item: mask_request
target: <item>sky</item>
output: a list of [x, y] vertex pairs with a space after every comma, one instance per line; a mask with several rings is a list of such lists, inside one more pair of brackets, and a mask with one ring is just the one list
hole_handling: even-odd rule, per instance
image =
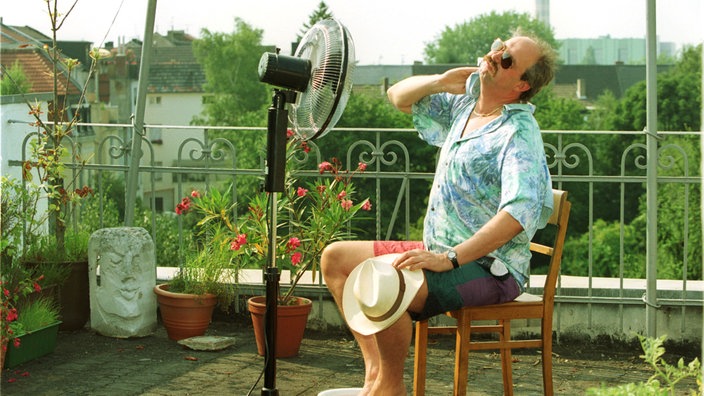
[[[354, 41], [357, 61], [360, 65], [379, 64], [407, 64], [423, 60], [423, 51], [426, 44], [437, 39], [446, 27], [450, 28], [492, 11], [499, 13], [513, 11], [535, 15], [535, 0], [440, 0], [421, 2], [414, 0], [324, 0], [334, 17], [347, 27]], [[290, 46], [321, 0], [157, 0], [155, 23], [155, 31], [163, 35], [169, 30], [182, 30], [198, 38], [203, 27], [213, 32], [232, 33], [237, 16], [253, 27], [263, 30], [263, 44], [280, 46], [284, 55], [289, 53]], [[574, 38], [595, 38], [608, 35], [614, 38], [644, 38], [646, 34], [646, 0], [553, 0], [550, 5], [550, 21], [557, 39]], [[148, 0], [79, 0], [58, 34], [59, 40], [82, 40], [92, 42], [95, 47], [109, 40], [115, 43], [143, 38]], [[681, 44], [696, 44], [704, 42], [704, 0], [659, 0], [656, 7], [657, 19], [656, 30], [660, 41]], [[45, 0], [31, 0], [13, 1], [5, 0], [0, 12], [5, 25], [32, 27], [47, 35], [51, 35]], [[64, 14], [75, 0], [59, 0], [59, 11]]]

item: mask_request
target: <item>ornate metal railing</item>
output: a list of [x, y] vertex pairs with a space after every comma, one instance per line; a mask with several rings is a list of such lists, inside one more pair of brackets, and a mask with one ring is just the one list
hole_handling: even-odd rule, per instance
[[[587, 241], [582, 255], [575, 255], [567, 251], [571, 262], [563, 267], [563, 279], [570, 279], [570, 285], [561, 284], [561, 288], [580, 288], [581, 293], [558, 294], [557, 302], [632, 304], [645, 304], [641, 297], [631, 294], [632, 262], [637, 252], [629, 251], [633, 232], [645, 232], [644, 223], [662, 221], [665, 215], [670, 223], [667, 235], [657, 235], [660, 242], [677, 245], [670, 252], [681, 249], [677, 265], [682, 265], [671, 289], [663, 292], [657, 304], [674, 306], [681, 310], [682, 328], [686, 327], [686, 308], [702, 306], [702, 279], [690, 279], [695, 267], [701, 265], [701, 221], [697, 198], [702, 185], [698, 157], [700, 133], [668, 132], [659, 134], [658, 171], [656, 186], [648, 186], [646, 136], [643, 132], [584, 131], [544, 131], [545, 149], [554, 187], [569, 191], [573, 207], [567, 239]], [[214, 183], [233, 182], [232, 197], [234, 201], [259, 185], [265, 174], [265, 128], [241, 128], [147, 125], [141, 138], [143, 154], [138, 171], [138, 195], [149, 209], [151, 236], [158, 241], [158, 220], [161, 212], [173, 212], [176, 203], [192, 188], [207, 188]], [[367, 164], [366, 172], [358, 176], [361, 195], [369, 196], [374, 204], [374, 218], [365, 237], [379, 239], [405, 239], [418, 236], [417, 220], [424, 214], [423, 204], [432, 181], [435, 158], [434, 151], [422, 150], [424, 158], [412, 158], [419, 151], [416, 131], [404, 129], [339, 128], [318, 141], [309, 142], [311, 150], [295, 157], [299, 178], [319, 177], [316, 164], [333, 156], [341, 157], [347, 169], [354, 169], [359, 161]], [[72, 139], [69, 145], [75, 159], [77, 154], [95, 153], [93, 159], [78, 173], [79, 165], [74, 165], [71, 170], [86, 183], [93, 183], [99, 194], [108, 174], [126, 177], [129, 165], [131, 125], [89, 124], [96, 134]], [[619, 251], [608, 264], [595, 256], [603, 247], [595, 232], [603, 228], [600, 218], [616, 219]], [[646, 189], [654, 187], [666, 194], [667, 202], [660, 202], [659, 207], [647, 207], [640, 199]], [[30, 134], [23, 140], [22, 161], [10, 161], [10, 166], [19, 166], [27, 157]], [[603, 283], [612, 290], [611, 296], [595, 295], [594, 290], [604, 288]], [[617, 145], [604, 145], [604, 139], [619, 141]], [[604, 276], [604, 264], [610, 268]], [[351, 142], [343, 147], [342, 141]]]

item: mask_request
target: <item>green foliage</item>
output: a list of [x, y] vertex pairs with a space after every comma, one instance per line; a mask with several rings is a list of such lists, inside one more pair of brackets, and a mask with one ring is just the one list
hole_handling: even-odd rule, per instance
[[[378, 94], [354, 92], [350, 97], [344, 113], [338, 124], [341, 127], [388, 128], [413, 128], [412, 117], [395, 109], [389, 102], [385, 95]], [[413, 162], [406, 161], [404, 152], [394, 143], [383, 147], [385, 159], [392, 158], [392, 154], [398, 157], [398, 163], [394, 166], [377, 163], [369, 164], [372, 169], [377, 166], [386, 171], [405, 171], [407, 167], [410, 172], [433, 172], [438, 149], [424, 142], [414, 134], [398, 132], [385, 132], [384, 139], [390, 142], [400, 141], [406, 147]], [[371, 145], [376, 144], [374, 133], [362, 131], [357, 133], [334, 134], [334, 132], [324, 137], [320, 146], [325, 148], [327, 155], [353, 159], [349, 165], [353, 166], [357, 158], [371, 158], [371, 147], [366, 144], [357, 146], [345, 153], [345, 150], [362, 141], [367, 142]], [[379, 218], [386, 220], [391, 219], [394, 212], [397, 197], [400, 192], [401, 184], [399, 180], [387, 179], [379, 186], [381, 198], [374, 210], [381, 212]], [[414, 182], [409, 185], [410, 196], [419, 198], [411, 201], [409, 210], [410, 224], [414, 223], [425, 214], [426, 200], [430, 190], [430, 182]], [[374, 224], [363, 225], [356, 223], [360, 229], [359, 238], [364, 239], [375, 239]], [[359, 191], [374, 191], [377, 187], [372, 179], [359, 178], [355, 183]], [[402, 232], [392, 232], [391, 238], [408, 238]], [[399, 213], [395, 224], [401, 224], [405, 220], [405, 213]]]
[[208, 293], [215, 294], [221, 307], [226, 310], [231, 306], [236, 294], [236, 276], [238, 269], [236, 261], [227, 249], [223, 249], [218, 246], [206, 246], [200, 249], [188, 249], [185, 263], [169, 283], [169, 291], [176, 293], [183, 293], [201, 295]]
[[313, 26], [318, 22], [326, 19], [330, 19], [334, 17], [332, 13], [328, 8], [324, 1], [321, 1], [318, 5], [317, 9], [309, 15], [309, 20], [303, 26], [300, 30], [296, 38], [296, 42], [300, 42], [303, 36]]
[[[193, 50], [198, 62], [202, 64], [207, 82], [204, 87], [205, 92], [210, 95], [201, 117], [196, 117], [192, 123], [205, 125], [248, 126], [266, 126], [267, 110], [270, 100], [270, 87], [260, 82], [258, 76], [258, 62], [265, 48], [261, 43], [263, 31], [255, 28], [237, 17], [235, 31], [229, 34], [211, 32], [204, 28], [202, 38], [193, 42]], [[261, 151], [251, 149], [255, 147], [266, 148], [265, 134], [244, 134], [239, 131], [209, 131], [209, 137], [213, 139], [222, 138], [232, 142], [237, 154], [237, 167], [242, 168], [255, 168], [259, 166]]]
[[[79, 230], [91, 234], [100, 228], [115, 227], [122, 226], [118, 207], [118, 203], [115, 198], [110, 196], [110, 190], [105, 191], [101, 190], [102, 197], [96, 195], [85, 199], [82, 203], [82, 209], [80, 215]], [[121, 201], [124, 206], [124, 198]]]
[[581, 63], [581, 64], [588, 65], [593, 65], [597, 64], [594, 47], [590, 46], [589, 46]]
[[[632, 224], [627, 224], [622, 227], [619, 222], [607, 222], [598, 218], [593, 225], [592, 253], [593, 267], [591, 275], [598, 277], [619, 277], [620, 273], [619, 265], [621, 254], [623, 254], [623, 277], [640, 278], [645, 277], [645, 234], [642, 222], [639, 226]], [[577, 237], [568, 239], [565, 244], [562, 263], [562, 272], [569, 275], [582, 276], [590, 275], [588, 267], [589, 259], [589, 233], [584, 233]], [[621, 252], [620, 245], [621, 237], [623, 237], [623, 252]]]
[[[657, 75], [658, 110], [658, 130], [695, 131], [700, 129], [701, 117], [701, 57], [702, 45], [695, 47], [689, 47], [684, 50], [681, 58], [672, 70]], [[643, 81], [629, 88], [614, 112], [609, 130], [631, 130], [640, 131], [646, 127], [646, 82]]]
[[353, 92], [350, 96], [344, 112], [336, 126], [341, 127], [387, 128], [409, 128], [413, 127], [412, 118], [407, 114], [401, 112], [394, 108], [387, 99], [385, 95], [355, 92]]
[[446, 27], [436, 40], [427, 44], [424, 51], [426, 62], [432, 64], [446, 64], [451, 63], [475, 65], [477, 58], [482, 57], [488, 52], [491, 44], [495, 38], [510, 38], [518, 28], [525, 32], [533, 34], [542, 39], [557, 49], [559, 46], [550, 27], [526, 14], [522, 14], [514, 12], [507, 12], [500, 14], [492, 12], [477, 17], [466, 22], [458, 24], [452, 28]]
[[19, 337], [25, 334], [58, 322], [59, 320], [59, 308], [57, 304], [52, 298], [40, 297], [39, 298], [31, 299], [26, 303], [18, 307], [18, 316], [17, 323], [21, 326], [22, 332], [15, 334]]
[[610, 118], [613, 113], [613, 109], [618, 105], [618, 100], [611, 91], [607, 90], [598, 96], [593, 110], [589, 114], [587, 118], [588, 125], [586, 129], [599, 131], [608, 130], [610, 127], [612, 122]]
[[27, 245], [24, 240], [30, 241], [39, 233], [38, 226], [44, 222], [41, 216], [37, 216], [37, 207], [36, 203], [40, 198], [41, 192], [37, 185], [30, 184], [26, 186], [16, 179], [0, 176], [0, 261], [7, 266], [22, 257], [22, 247]]
[[556, 97], [550, 88], [542, 90], [531, 101], [536, 107], [535, 116], [542, 130], [581, 130], [586, 129], [586, 123], [585, 119], [587, 111], [583, 104], [576, 99], [560, 98]]
[[30, 91], [32, 84], [28, 79], [18, 60], [8, 69], [3, 69], [3, 74], [0, 80], [0, 95], [5, 95], [24, 94]]
[[[166, 267], [177, 267], [182, 261], [180, 257], [180, 253], [182, 245], [179, 240], [177, 220], [172, 213], [158, 213], [154, 214], [155, 220], [152, 224], [152, 213], [149, 209], [141, 207], [135, 215], [134, 224], [135, 227], [141, 227], [150, 230], [154, 227], [156, 236], [155, 242], [156, 260], [156, 265]], [[191, 241], [185, 241], [186, 245]]]
[[631, 383], [614, 387], [591, 388], [587, 390], [587, 395], [598, 396], [615, 396], [626, 395], [641, 396], [660, 395], [664, 396], [681, 394], [676, 392], [677, 384], [687, 378], [695, 378], [698, 385], [699, 390], [690, 390], [692, 395], [701, 394], [702, 380], [701, 364], [697, 358], [686, 364], [683, 358], [679, 359], [675, 367], [662, 358], [665, 353], [664, 343], [666, 336], [655, 338], [650, 338], [638, 335], [644, 354], [640, 356], [653, 370], [654, 374], [644, 383]]
[[257, 119], [265, 119], [265, 110], [269, 100], [268, 87], [260, 82], [258, 76], [258, 66], [261, 55], [265, 50], [261, 43], [263, 30], [254, 28], [241, 19], [235, 18], [235, 31], [229, 34], [212, 32], [206, 29], [202, 29], [202, 38], [193, 41], [193, 49], [198, 62], [202, 64], [207, 81], [204, 87], [206, 92], [212, 94], [211, 98], [205, 105], [204, 120], [196, 120], [197, 124], [203, 122], [209, 125], [245, 125], [243, 121], [250, 121], [252, 112], [258, 114]]
[[27, 247], [26, 253], [23, 257], [25, 261], [34, 262], [48, 262], [87, 261], [88, 241], [90, 237], [90, 233], [84, 230], [78, 230], [70, 229], [66, 231], [63, 248], [61, 248], [55, 236], [51, 235], [41, 235], [36, 238], [31, 245]]

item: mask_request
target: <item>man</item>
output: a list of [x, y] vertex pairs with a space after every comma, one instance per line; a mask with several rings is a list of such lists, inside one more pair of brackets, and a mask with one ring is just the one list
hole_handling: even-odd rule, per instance
[[363, 354], [365, 363], [365, 382], [362, 395], [406, 395], [403, 377], [404, 363], [411, 340], [412, 322], [465, 306], [499, 303], [512, 300], [522, 292], [527, 278], [530, 255], [529, 242], [537, 229], [544, 227], [552, 210], [551, 182], [539, 129], [532, 114], [535, 107], [526, 102], [551, 80], [554, 74], [555, 52], [540, 40], [517, 35], [506, 42], [496, 40], [478, 68], [463, 67], [450, 70], [440, 75], [414, 76], [397, 83], [387, 91], [391, 103], [400, 110], [411, 114], [422, 139], [441, 148], [440, 155], [425, 217], [423, 242], [345, 241], [328, 245], [321, 258], [321, 270], [331, 293], [340, 307], [345, 284], [352, 271], [366, 259], [388, 253], [401, 253], [391, 265], [400, 270], [423, 271], [425, 280], [400, 318], [374, 334], [366, 335], [352, 328]]

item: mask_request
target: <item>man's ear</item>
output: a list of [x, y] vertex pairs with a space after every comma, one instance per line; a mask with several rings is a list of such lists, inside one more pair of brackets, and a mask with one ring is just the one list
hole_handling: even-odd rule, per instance
[[516, 89], [521, 92], [525, 92], [531, 88], [529, 83], [526, 81], [522, 80], [516, 85]]

